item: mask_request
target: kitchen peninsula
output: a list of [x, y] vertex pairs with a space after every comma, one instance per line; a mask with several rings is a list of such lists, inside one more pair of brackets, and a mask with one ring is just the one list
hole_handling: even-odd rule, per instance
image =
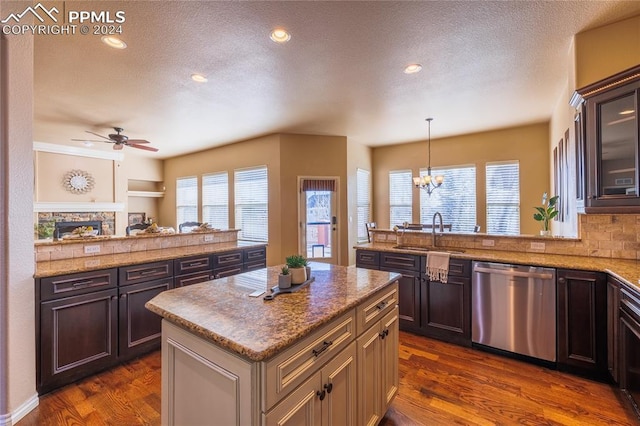
[[398, 351], [397, 274], [356, 268], [314, 263], [312, 267], [313, 282], [306, 287], [290, 294], [282, 294], [270, 301], [249, 295], [257, 290], [268, 293], [278, 280], [279, 267], [272, 267], [161, 293], [146, 304], [147, 308], [163, 317], [162, 346], [162, 424], [208, 424], [214, 419], [217, 424], [267, 425], [334, 424], [375, 424], [380, 420], [398, 390]]

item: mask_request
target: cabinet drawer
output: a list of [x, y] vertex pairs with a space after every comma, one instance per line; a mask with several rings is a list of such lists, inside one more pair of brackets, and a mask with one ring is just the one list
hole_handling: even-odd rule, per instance
[[212, 269], [212, 263], [210, 255], [201, 255], [199, 256], [194, 256], [186, 258], [178, 259], [174, 259], [174, 274], [177, 275], [188, 274], [201, 271], [208, 270]]
[[266, 262], [266, 247], [262, 246], [264, 247], [248, 248], [243, 250], [243, 263], [252, 263]]
[[252, 271], [252, 270], [261, 269], [266, 267], [266, 261], [261, 261], [263, 262], [259, 262], [245, 263], [243, 267], [243, 272]]
[[226, 267], [239, 265], [242, 266], [243, 260], [243, 253], [241, 249], [236, 251], [228, 252], [217, 254], [212, 255], [213, 263], [213, 269], [217, 269]]
[[161, 262], [156, 262], [139, 265], [128, 266], [119, 268], [119, 286], [126, 285], [169, 277], [173, 275], [173, 261], [163, 261]]
[[386, 314], [395, 308], [398, 303], [398, 286], [397, 282], [373, 295], [366, 301], [357, 307], [356, 313], [357, 317], [357, 334], [359, 335], [372, 325], [377, 322]]
[[213, 272], [214, 279], [222, 278], [230, 276], [239, 274], [243, 272], [243, 265], [241, 264], [237, 264], [239, 265], [215, 269]]
[[40, 300], [46, 300], [82, 294], [117, 287], [117, 269], [112, 269], [72, 274], [60, 276], [44, 278], [40, 279]]
[[380, 260], [380, 253], [375, 251], [357, 250], [356, 253], [356, 266], [371, 269], [378, 269]]
[[266, 412], [280, 400], [314, 373], [330, 359], [353, 341], [356, 335], [355, 318], [355, 311], [352, 310], [315, 331], [298, 343], [280, 353], [270, 360], [262, 363], [263, 381], [265, 388], [263, 390], [262, 411]]
[[392, 268], [406, 270], [410, 270], [419, 271], [420, 269], [422, 256], [396, 253], [380, 252], [380, 267]]
[[209, 270], [208, 271], [196, 272], [196, 273], [177, 276], [174, 279], [174, 287], [178, 288], [195, 284], [208, 281], [214, 279], [213, 271]]
[[457, 259], [451, 258], [449, 264], [449, 270], [448, 275], [453, 276], [457, 276], [462, 277], [471, 278], [471, 261], [469, 260]]

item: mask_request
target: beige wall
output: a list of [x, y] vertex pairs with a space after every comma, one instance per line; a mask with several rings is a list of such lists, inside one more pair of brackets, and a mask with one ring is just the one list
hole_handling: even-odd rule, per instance
[[348, 208], [347, 199], [347, 138], [340, 136], [321, 136], [290, 134], [281, 134], [281, 217], [283, 234], [281, 240], [281, 251], [285, 256], [294, 253], [298, 253], [299, 230], [298, 221], [298, 177], [337, 177], [339, 181], [338, 202], [338, 264], [347, 265], [349, 260], [348, 235], [349, 230], [347, 215]]
[[[521, 192], [520, 196], [521, 234], [538, 234], [541, 225], [532, 219], [533, 207], [540, 204], [542, 192], [550, 192], [549, 167], [549, 123], [539, 123], [530, 125], [435, 140], [431, 140], [431, 167], [475, 164], [477, 184], [477, 221], [482, 230], [486, 230], [485, 209], [485, 164], [489, 162], [515, 160], [519, 160]], [[374, 217], [380, 228], [389, 227], [389, 188], [388, 175], [390, 171], [410, 169], [413, 176], [418, 176], [420, 168], [427, 168], [427, 142], [423, 141], [412, 143], [373, 148], [373, 161]], [[419, 222], [419, 194], [414, 189], [413, 213], [414, 221]]]
[[2, 129], [0, 136], [0, 147], [4, 153], [0, 155], [2, 175], [0, 179], [0, 186], [3, 198], [0, 202], [0, 209], [5, 227], [0, 234], [2, 254], [0, 258], [0, 340], [0, 422], [7, 424], [17, 421], [16, 415], [23, 414], [38, 403], [35, 387], [35, 315], [33, 233], [24, 231], [32, 229], [34, 167], [32, 147], [33, 97], [33, 37], [28, 35], [0, 37], [0, 117]]
[[[358, 234], [357, 219], [357, 184], [356, 186], [357, 179], [356, 174], [358, 169], [366, 170], [370, 172], [371, 182], [371, 187], [373, 182], [372, 163], [372, 150], [371, 148], [352, 141], [348, 141], [347, 146], [347, 194], [349, 230], [348, 240], [349, 256], [349, 264], [355, 264], [355, 250], [351, 248], [358, 243], [357, 238]], [[372, 211], [373, 200], [373, 195], [371, 190], [370, 196]], [[375, 216], [371, 210], [371, 219]]]
[[[114, 161], [110, 160], [36, 151], [35, 154], [36, 164], [36, 202], [116, 202], [114, 195]], [[66, 190], [63, 185], [63, 180], [66, 173], [75, 169], [86, 171], [94, 177], [95, 185], [91, 191], [83, 194], [77, 194]]]
[[159, 200], [159, 209], [160, 225], [164, 225], [177, 227], [175, 205], [176, 179], [180, 177], [193, 176], [198, 176], [200, 184], [202, 174], [215, 172], [228, 171], [230, 188], [229, 197], [230, 210], [229, 214], [230, 228], [235, 226], [233, 207], [234, 203], [233, 182], [234, 169], [265, 165], [268, 167], [269, 211], [269, 246], [267, 252], [267, 261], [269, 265], [283, 263], [283, 257], [281, 251], [282, 240], [281, 213], [280, 168], [280, 135], [271, 135], [255, 139], [178, 157], [171, 158], [164, 161], [164, 174], [165, 196]]
[[622, 21], [577, 34], [575, 38], [576, 51], [575, 55], [576, 61], [576, 88], [580, 88], [593, 83], [627, 69], [640, 64], [640, 15]]

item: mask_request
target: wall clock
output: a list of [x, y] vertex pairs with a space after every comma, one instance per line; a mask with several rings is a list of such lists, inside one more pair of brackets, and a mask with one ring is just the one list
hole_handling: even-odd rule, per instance
[[72, 170], [65, 173], [63, 181], [63, 185], [67, 191], [77, 194], [83, 194], [88, 192], [92, 190], [95, 184], [95, 180], [91, 174], [85, 171], [81, 170]]

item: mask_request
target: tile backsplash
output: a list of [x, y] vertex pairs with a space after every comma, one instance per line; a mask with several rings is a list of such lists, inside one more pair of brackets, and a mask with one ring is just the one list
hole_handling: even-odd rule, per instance
[[[577, 255], [591, 257], [640, 260], [640, 215], [626, 214], [591, 214], [587, 215], [579, 215], [579, 238], [548, 237], [534, 236], [504, 236], [481, 234], [449, 234], [445, 233], [437, 236], [437, 243], [439, 247], [497, 250], [554, 254]], [[397, 234], [390, 230], [373, 230], [374, 241], [379, 242], [423, 246], [428, 247], [432, 245], [432, 237], [430, 233], [409, 231]]]

